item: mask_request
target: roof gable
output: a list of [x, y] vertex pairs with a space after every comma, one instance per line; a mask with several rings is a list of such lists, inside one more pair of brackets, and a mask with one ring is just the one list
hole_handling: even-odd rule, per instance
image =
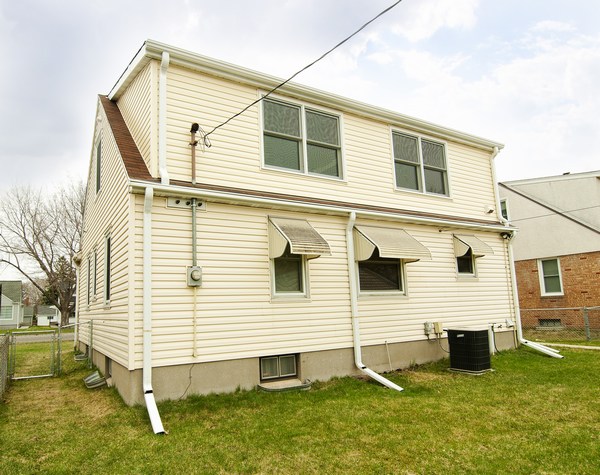
[[104, 110], [111, 130], [128, 175], [130, 179], [149, 180], [154, 180], [150, 173], [138, 148], [134, 140], [116, 103], [101, 95], [99, 96], [100, 102]]
[[2, 288], [2, 295], [9, 299], [13, 302], [21, 302], [22, 294], [22, 281], [0, 281], [0, 284]]

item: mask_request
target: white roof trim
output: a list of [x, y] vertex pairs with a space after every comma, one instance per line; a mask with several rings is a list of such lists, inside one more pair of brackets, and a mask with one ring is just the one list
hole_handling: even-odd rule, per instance
[[[163, 51], [170, 54], [170, 64], [238, 82], [262, 89], [271, 89], [284, 81], [279, 78], [181, 49], [151, 40], [147, 40], [107, 96], [112, 100], [117, 100], [129, 84], [150, 60], [160, 61]], [[347, 98], [295, 83], [288, 83], [278, 91], [284, 95], [369, 118], [384, 122], [397, 127], [473, 146], [493, 152], [495, 147], [502, 150], [503, 144], [435, 124]]]
[[454, 234], [454, 246], [455, 256], [458, 257], [464, 256], [470, 248], [472, 251], [473, 257], [481, 257], [487, 254], [494, 254], [493, 249], [476, 237], [471, 235]]
[[358, 225], [354, 227], [355, 231], [355, 259], [358, 261], [368, 260], [376, 247], [379, 251], [380, 257], [401, 259], [407, 262], [414, 262], [422, 259], [431, 260], [431, 253], [427, 248], [404, 230], [389, 228]]
[[290, 252], [293, 254], [305, 255], [309, 258], [318, 257], [322, 255], [331, 255], [330, 247], [326, 240], [312, 227], [308, 221], [301, 219], [281, 218], [269, 217], [269, 258], [275, 258], [280, 257], [285, 251], [288, 244], [290, 245]]

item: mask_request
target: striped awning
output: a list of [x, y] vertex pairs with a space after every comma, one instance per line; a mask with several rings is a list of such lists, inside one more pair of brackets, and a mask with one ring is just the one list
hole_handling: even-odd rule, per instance
[[454, 244], [455, 256], [459, 257], [463, 256], [471, 249], [473, 257], [480, 257], [489, 254], [494, 254], [492, 248], [476, 237], [471, 235], [454, 234]]
[[269, 217], [269, 258], [275, 258], [280, 257], [284, 252], [289, 243], [291, 254], [306, 255], [309, 259], [325, 255], [331, 255], [330, 247], [328, 243], [311, 225], [307, 220], [287, 218]]
[[380, 227], [358, 225], [354, 227], [355, 235], [354, 234], [355, 259], [358, 261], [369, 260], [376, 247], [379, 251], [379, 256], [385, 258], [395, 258], [404, 260], [406, 262], [414, 262], [422, 259], [431, 260], [431, 254], [428, 248], [412, 237], [409, 233], [402, 229], [396, 229]]

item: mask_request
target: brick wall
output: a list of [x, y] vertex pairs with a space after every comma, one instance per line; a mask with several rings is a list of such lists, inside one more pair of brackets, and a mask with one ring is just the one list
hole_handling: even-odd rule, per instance
[[[540, 318], [551, 319], [560, 317], [562, 325], [567, 326], [575, 325], [581, 322], [581, 310], [559, 310], [553, 311], [549, 309], [566, 308], [576, 308], [600, 306], [600, 252], [596, 252], [563, 256], [559, 256], [564, 296], [542, 296], [538, 270], [537, 259], [519, 261], [515, 262], [515, 266], [523, 327], [538, 326]], [[548, 309], [547, 311], [539, 312], [527, 311], [527, 309]]]

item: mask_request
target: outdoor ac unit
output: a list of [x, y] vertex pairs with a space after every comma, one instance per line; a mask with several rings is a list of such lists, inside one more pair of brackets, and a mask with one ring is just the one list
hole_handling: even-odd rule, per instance
[[491, 370], [491, 364], [488, 329], [448, 329], [447, 331], [450, 354], [450, 369], [452, 370], [478, 374]]

